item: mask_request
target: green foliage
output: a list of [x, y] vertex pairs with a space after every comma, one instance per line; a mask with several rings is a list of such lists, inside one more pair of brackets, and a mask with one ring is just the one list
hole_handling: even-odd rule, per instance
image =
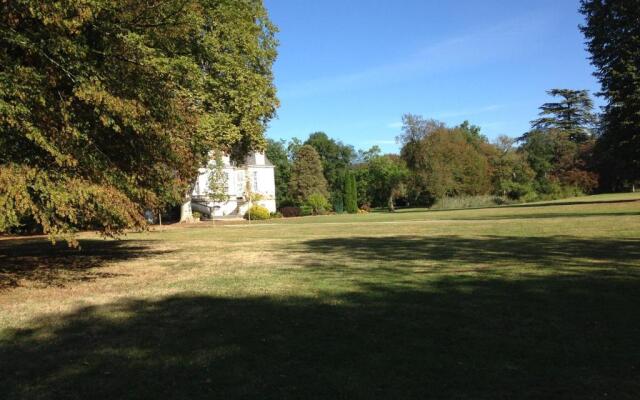
[[423, 165], [425, 149], [425, 139], [435, 131], [446, 128], [444, 124], [438, 121], [431, 119], [428, 120], [419, 115], [405, 114], [402, 118], [403, 125], [402, 130], [402, 134], [398, 136], [397, 140], [402, 144], [400, 155], [402, 159], [406, 162], [408, 168], [412, 171], [416, 171], [423, 169]]
[[543, 104], [540, 108], [539, 118], [531, 122], [533, 129], [538, 130], [546, 130], [553, 129], [565, 131], [571, 140], [577, 143], [583, 143], [591, 138], [593, 129], [597, 123], [597, 119], [593, 112], [593, 102], [587, 90], [553, 89], [546, 91], [550, 96], [562, 98], [559, 102], [551, 102]]
[[344, 172], [350, 165], [355, 155], [353, 147], [344, 144], [331, 138], [325, 132], [316, 132], [311, 134], [303, 144], [313, 146], [317, 152], [322, 162], [323, 172], [325, 178], [332, 198], [337, 198], [341, 197], [344, 189]]
[[267, 139], [265, 154], [268, 159], [275, 167], [275, 173], [276, 201], [278, 205], [286, 204], [291, 201], [291, 198], [288, 191], [291, 174], [291, 163], [289, 159], [288, 152], [284, 140], [276, 141], [272, 139]]
[[109, 235], [118, 233], [123, 225], [131, 223], [141, 226], [145, 223], [142, 213], [123, 193], [110, 186], [97, 185], [85, 179], [65, 177], [55, 173], [40, 170], [22, 165], [11, 164], [0, 167], [0, 225], [3, 231], [20, 228], [24, 223], [27, 216], [53, 239], [61, 237], [75, 244], [72, 234], [76, 232], [78, 226], [99, 230]]
[[497, 150], [495, 156], [491, 158], [492, 178], [493, 190], [494, 194], [514, 200], [529, 198], [535, 193], [534, 184], [535, 172], [531, 169], [523, 152], [519, 152], [513, 145], [515, 140], [505, 136], [499, 136], [495, 145]]
[[488, 139], [485, 135], [481, 134], [481, 129], [479, 126], [470, 124], [469, 120], [465, 120], [462, 124], [455, 128], [459, 129], [469, 144], [488, 143]]
[[293, 201], [299, 204], [303, 204], [312, 194], [316, 193], [321, 195], [326, 199], [328, 196], [327, 183], [323, 173], [322, 164], [319, 156], [315, 148], [309, 145], [303, 145], [298, 149], [293, 162], [289, 187], [289, 192]]
[[369, 183], [369, 188], [376, 204], [385, 204], [390, 212], [395, 209], [394, 203], [396, 198], [405, 194], [406, 188], [405, 184], [409, 175], [409, 171], [406, 167], [405, 162], [397, 156], [389, 155], [385, 155], [372, 158], [368, 163]]
[[195, 220], [199, 220], [201, 218], [201, 214], [198, 212], [194, 211], [193, 213], [192, 211], [192, 216]]
[[[345, 204], [346, 200], [344, 190], [340, 190], [338, 191], [332, 191], [330, 195], [330, 200], [333, 210], [337, 213], [343, 213], [345, 210]], [[341, 173], [337, 178], [336, 184], [337, 184], [344, 188], [345, 180], [345, 173]]]
[[403, 142], [401, 154], [413, 174], [414, 189], [419, 197], [420, 192], [428, 193], [429, 197], [440, 198], [447, 196], [472, 195], [486, 194], [491, 191], [491, 180], [488, 155], [489, 151], [485, 149], [486, 145], [478, 132], [474, 133], [472, 128], [463, 124], [461, 127], [451, 129], [433, 121], [425, 121], [416, 116], [405, 117], [405, 124], [414, 124], [418, 126], [405, 126], [404, 130], [405, 134], [400, 138]]
[[272, 219], [276, 219], [283, 218], [283, 214], [281, 212], [277, 211], [275, 212], [271, 212], [270, 214], [270, 218]]
[[373, 204], [372, 191], [370, 188], [370, 178], [368, 164], [371, 160], [381, 155], [381, 151], [378, 146], [374, 146], [365, 151], [359, 150], [355, 165], [350, 169], [350, 173], [353, 174], [355, 180], [357, 204], [357, 208], [368, 207]]
[[602, 119], [602, 130], [596, 149], [603, 186], [609, 189], [620, 190], [640, 180], [640, 26], [640, 3], [635, 0], [606, 1], [600, 0], [581, 0], [581, 11], [586, 19], [586, 25], [581, 28], [586, 38], [587, 48], [591, 54], [591, 60], [596, 69], [595, 75], [601, 83], [601, 94], [607, 102]]
[[463, 198], [493, 194], [514, 200], [555, 197], [568, 193], [590, 193], [597, 185], [597, 175], [594, 171], [592, 154], [594, 142], [590, 132], [594, 120], [591, 101], [586, 91], [551, 90], [550, 94], [563, 96], [563, 103], [548, 103], [543, 106], [543, 118], [533, 123], [543, 128], [533, 130], [519, 139], [523, 144], [517, 149], [512, 138], [502, 137], [495, 143], [490, 143], [480, 132], [480, 128], [466, 121], [455, 128], [447, 128], [444, 124], [409, 114], [403, 117], [404, 125], [402, 135], [398, 138], [402, 144], [401, 155], [411, 172], [407, 182], [407, 200], [414, 204], [429, 205], [445, 197]]
[[591, 191], [597, 186], [597, 175], [587, 168], [593, 146], [592, 141], [581, 144], [575, 143], [572, 139], [569, 132], [554, 129], [546, 131], [533, 131], [525, 135], [521, 149], [535, 175], [535, 189], [541, 195], [559, 197], [566, 191], [560, 187], [577, 188], [585, 194]]
[[222, 154], [220, 150], [214, 152], [213, 162], [210, 162], [208, 166], [209, 170], [209, 176], [208, 183], [209, 195], [214, 202], [223, 202], [228, 200], [228, 179], [227, 175], [224, 171], [224, 164]]
[[344, 203], [345, 199], [344, 194], [340, 192], [336, 192], [331, 194], [331, 204], [334, 211], [339, 214], [344, 212], [345, 210], [345, 205]]
[[365, 150], [358, 150], [358, 152], [356, 158], [357, 164], [361, 164], [366, 163], [373, 158], [377, 156], [381, 155], [381, 150], [379, 146], [375, 145], [370, 148], [371, 149]]
[[364, 206], [370, 206], [373, 202], [370, 180], [369, 168], [367, 167], [370, 159], [365, 162], [357, 164], [353, 167], [351, 171], [356, 181], [357, 203], [358, 208], [362, 208]]
[[244, 213], [244, 219], [251, 220], [266, 220], [271, 218], [271, 214], [268, 209], [262, 206], [258, 205], [253, 205]]
[[357, 184], [355, 175], [350, 171], [345, 172], [344, 187], [345, 208], [347, 212], [352, 214], [358, 212], [357, 191]]
[[306, 198], [305, 203], [306, 206], [309, 207], [313, 215], [323, 214], [331, 209], [331, 206], [325, 196], [319, 193], [313, 193]]
[[198, 173], [198, 167], [205, 167], [210, 148], [239, 153], [263, 144], [263, 132], [277, 105], [271, 67], [276, 56], [275, 28], [270, 22], [261, 1], [170, 0], [166, 1], [108, 0], [51, 2], [25, 0], [2, 3], [0, 19], [0, 233], [18, 227], [26, 220], [32, 220], [53, 237], [85, 228], [97, 229], [106, 234], [116, 234], [126, 228], [144, 227], [142, 211], [180, 202]]
[[303, 145], [303, 144], [299, 138], [295, 137], [293, 137], [289, 142], [287, 145], [287, 150], [288, 156], [290, 160], [294, 160], [298, 152]]

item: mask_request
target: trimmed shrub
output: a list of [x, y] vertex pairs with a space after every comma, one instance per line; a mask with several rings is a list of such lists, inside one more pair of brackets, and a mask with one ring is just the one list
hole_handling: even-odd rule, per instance
[[312, 193], [306, 200], [306, 204], [311, 210], [314, 215], [323, 214], [330, 210], [330, 205], [325, 196], [319, 193]]
[[244, 219], [251, 220], [267, 220], [271, 218], [270, 213], [268, 209], [262, 206], [258, 205], [254, 205], [244, 214]]
[[193, 219], [198, 220], [201, 218], [201, 213], [196, 211], [191, 213], [193, 214], [192, 215]]
[[298, 217], [302, 215], [302, 211], [299, 207], [291, 206], [288, 206], [280, 208], [280, 213], [281, 213], [283, 217], [287, 218], [294, 217]]
[[275, 212], [273, 212], [270, 214], [271, 218], [282, 218], [283, 216], [281, 212], [277, 211]]

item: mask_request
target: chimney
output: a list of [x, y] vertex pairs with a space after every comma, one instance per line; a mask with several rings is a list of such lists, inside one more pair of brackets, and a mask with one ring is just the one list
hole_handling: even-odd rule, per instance
[[265, 165], [265, 157], [264, 153], [260, 152], [255, 152], [255, 161], [256, 165]]

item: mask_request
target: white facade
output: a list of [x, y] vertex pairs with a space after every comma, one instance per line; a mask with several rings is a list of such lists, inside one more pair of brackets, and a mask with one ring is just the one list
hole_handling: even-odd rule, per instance
[[219, 217], [231, 215], [243, 216], [249, 207], [249, 197], [248, 188], [252, 194], [258, 194], [260, 199], [252, 202], [265, 207], [271, 212], [276, 212], [274, 167], [269, 161], [264, 154], [256, 152], [247, 157], [244, 164], [236, 165], [230, 161], [228, 156], [223, 157], [224, 166], [223, 170], [226, 177], [226, 192], [229, 200], [221, 202], [211, 201], [209, 184], [212, 167], [215, 166], [215, 161], [211, 160], [209, 168], [201, 168], [199, 177], [196, 182], [192, 193], [191, 208], [196, 211], [211, 217]]

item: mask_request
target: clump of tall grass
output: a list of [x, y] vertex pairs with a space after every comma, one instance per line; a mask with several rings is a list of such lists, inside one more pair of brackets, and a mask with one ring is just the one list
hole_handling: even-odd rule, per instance
[[498, 196], [488, 195], [478, 195], [476, 196], [456, 196], [454, 197], [446, 196], [437, 200], [431, 208], [434, 209], [453, 209], [476, 208], [488, 207], [512, 203], [513, 201], [507, 198]]

